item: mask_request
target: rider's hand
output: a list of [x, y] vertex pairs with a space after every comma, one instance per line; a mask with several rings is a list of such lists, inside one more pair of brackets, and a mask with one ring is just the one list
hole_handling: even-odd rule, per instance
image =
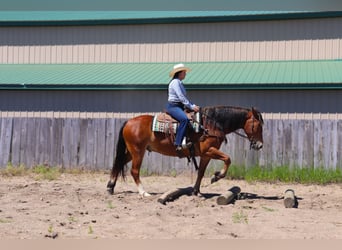
[[199, 112], [200, 108], [199, 106], [195, 105], [193, 109], [193, 111], [198, 112]]

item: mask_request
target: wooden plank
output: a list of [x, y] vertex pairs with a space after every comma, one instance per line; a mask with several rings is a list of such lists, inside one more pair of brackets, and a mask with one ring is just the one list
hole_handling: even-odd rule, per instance
[[291, 124], [291, 141], [290, 148], [288, 149], [291, 153], [289, 156], [289, 167], [292, 168], [297, 167], [298, 165], [297, 156], [298, 158], [298, 130], [297, 132], [298, 126], [297, 121], [296, 119], [292, 119], [290, 120], [289, 120]]
[[293, 131], [291, 120], [287, 120], [289, 119], [283, 121], [283, 135], [282, 139], [283, 147], [283, 156], [282, 165], [291, 167], [290, 166], [293, 153], [292, 149]]
[[310, 167], [308, 168], [313, 168], [314, 166], [314, 140], [314, 125], [313, 120], [309, 120], [309, 119], [303, 121], [304, 125], [303, 145], [303, 152], [302, 150], [303, 156], [303, 166]]
[[[35, 134], [34, 141], [35, 142], [30, 145], [31, 151], [30, 149], [30, 154], [29, 158], [31, 159], [32, 163], [32, 167], [39, 165], [38, 159], [37, 155], [38, 155], [39, 139], [40, 125], [40, 121], [41, 119], [36, 117], [40, 114], [36, 113], [34, 113], [34, 115], [32, 119], [34, 119], [34, 122], [31, 124], [34, 124], [34, 128], [33, 126], [34, 132], [34, 136]], [[31, 139], [32, 141], [32, 138]]]
[[95, 120], [96, 133], [95, 142], [95, 153], [96, 151], [95, 160], [95, 168], [98, 169], [103, 169], [105, 164], [105, 149], [106, 143], [105, 145], [106, 133], [106, 120], [102, 118]]
[[323, 154], [322, 156], [323, 148], [322, 127], [321, 120], [314, 120], [314, 161], [314, 168], [318, 168], [323, 166]]
[[293, 122], [296, 135], [296, 139], [294, 144], [292, 146], [295, 153], [295, 156], [296, 162], [293, 163], [293, 166], [296, 167], [303, 168], [303, 156], [302, 152], [304, 148], [303, 147], [303, 143], [304, 143], [303, 139], [304, 129], [302, 120], [294, 120]]
[[264, 125], [263, 131], [264, 145], [262, 151], [262, 155], [263, 163], [259, 165], [265, 167], [272, 167], [274, 164], [274, 162], [272, 162], [272, 152], [273, 148], [272, 141], [272, 135], [273, 127], [275, 123], [274, 120], [265, 120]]
[[27, 133], [26, 140], [24, 148], [25, 152], [26, 150], [25, 157], [25, 165], [30, 168], [36, 166], [37, 164], [35, 158], [35, 146], [37, 143], [37, 123], [39, 122], [36, 120], [40, 118], [28, 118], [27, 129]]
[[86, 165], [87, 146], [87, 142], [88, 134], [87, 136], [88, 119], [86, 118], [82, 118], [80, 121], [80, 140], [79, 147], [78, 166], [81, 167], [85, 167]]
[[[232, 151], [235, 151], [235, 155], [239, 165], [244, 165], [245, 163], [246, 156], [247, 154], [247, 150], [249, 150], [249, 148], [246, 143], [245, 139], [238, 135], [233, 133], [232, 136], [234, 136], [235, 140], [235, 142], [234, 147], [239, 148], [239, 150], [235, 150], [233, 147]], [[244, 134], [244, 131], [242, 130], [238, 131], [243, 134]]]
[[336, 151], [337, 151], [336, 157], [337, 157], [336, 161], [337, 167], [335, 168], [339, 168], [342, 172], [342, 153], [341, 155], [342, 149], [342, 132], [341, 134], [342, 128], [342, 120], [338, 120], [336, 130], [338, 134], [336, 137], [337, 141], [337, 147]]
[[28, 165], [26, 163], [26, 155], [27, 151], [26, 151], [27, 133], [27, 128], [28, 118], [26, 117], [22, 117], [20, 123], [20, 131], [17, 133], [20, 133], [20, 149], [19, 154], [20, 164], [24, 165], [24, 166], [28, 167]]
[[43, 118], [40, 119], [42, 119], [41, 121], [42, 127], [41, 125], [42, 131], [40, 131], [41, 135], [40, 136], [40, 144], [42, 144], [42, 146], [40, 158], [40, 162], [45, 165], [52, 166], [51, 163], [51, 147], [50, 145], [54, 143], [51, 133], [52, 119], [47, 117]]
[[13, 126], [12, 139], [11, 162], [13, 166], [19, 166], [20, 164], [20, 150], [21, 132], [21, 124], [23, 119], [21, 118], [16, 117], [14, 118], [13, 119]]
[[0, 140], [0, 167], [6, 167], [10, 161], [11, 144], [12, 134], [13, 122], [13, 118], [12, 118], [5, 117], [1, 119], [1, 123]]
[[330, 139], [331, 148], [329, 153], [330, 155], [330, 163], [329, 167], [333, 169], [336, 169], [338, 166], [337, 155], [340, 154], [340, 151], [338, 151], [338, 142], [337, 140], [339, 132], [337, 129], [338, 125], [338, 121], [336, 120], [330, 120], [331, 124], [330, 136], [331, 140]]
[[45, 156], [49, 153], [50, 147], [48, 147], [48, 137], [50, 134], [48, 130], [47, 131], [48, 126], [46, 118], [37, 118], [37, 128], [36, 126], [37, 132], [37, 142], [35, 146], [35, 159], [37, 164], [40, 165], [45, 165], [43, 164], [49, 165], [48, 161], [45, 160], [49, 158]]
[[77, 118], [65, 118], [64, 120], [63, 133], [62, 139], [63, 155], [62, 154], [63, 162], [63, 167], [68, 168], [77, 167], [78, 161], [79, 148], [80, 140], [80, 132], [79, 119]]
[[[278, 137], [278, 128], [276, 120], [271, 120], [270, 123], [270, 132], [272, 136], [271, 137], [271, 150], [269, 151], [269, 155], [268, 159], [272, 162], [277, 163], [275, 162], [279, 162], [278, 151], [280, 154], [279, 150]], [[272, 167], [278, 167], [273, 165]]]
[[51, 142], [50, 133], [50, 126], [51, 120], [47, 118], [43, 118], [39, 117], [40, 118], [36, 118], [36, 132], [37, 138], [36, 136], [35, 155], [35, 161], [37, 165], [50, 165], [50, 154], [51, 147], [49, 146]]
[[62, 146], [61, 144], [62, 140], [63, 122], [63, 118], [51, 118], [50, 137], [52, 141], [50, 145], [50, 153], [51, 151], [50, 160], [50, 165], [58, 167], [62, 166]]
[[113, 166], [114, 154], [115, 154], [114, 149], [115, 140], [114, 139], [115, 134], [114, 136], [115, 119], [113, 118], [108, 118], [106, 120], [105, 147], [105, 152], [104, 159], [105, 157], [104, 165], [104, 169], [106, 169], [111, 170]]
[[70, 168], [71, 166], [71, 160], [72, 142], [73, 130], [72, 123], [72, 119], [70, 118], [64, 118], [63, 120], [62, 135], [62, 139], [61, 143], [62, 149], [62, 156], [61, 154], [62, 160], [62, 166], [65, 168]]
[[87, 140], [86, 142], [87, 148], [85, 160], [85, 166], [90, 169], [94, 169], [95, 167], [95, 136], [96, 130], [93, 119], [88, 119], [87, 128]]
[[71, 148], [70, 161], [71, 167], [78, 167], [78, 162], [80, 146], [80, 140], [81, 136], [80, 131], [80, 119], [78, 118], [73, 118], [71, 121], [72, 128], [72, 132], [71, 139], [72, 137], [71, 144], [72, 145]]
[[322, 148], [323, 164], [322, 166], [326, 169], [327, 169], [331, 168], [331, 164], [332, 164], [331, 160], [332, 144], [332, 140], [331, 136], [332, 132], [332, 121], [330, 120], [323, 120], [321, 121], [322, 125]]

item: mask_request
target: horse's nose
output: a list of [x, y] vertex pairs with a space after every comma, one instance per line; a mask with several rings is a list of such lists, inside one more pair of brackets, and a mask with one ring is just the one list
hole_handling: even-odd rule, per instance
[[256, 149], [259, 150], [263, 147], [263, 143], [259, 141], [256, 143]]

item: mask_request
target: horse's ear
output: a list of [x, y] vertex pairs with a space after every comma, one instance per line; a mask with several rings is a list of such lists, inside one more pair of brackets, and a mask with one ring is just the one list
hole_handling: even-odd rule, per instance
[[254, 116], [255, 117], [257, 118], [258, 116], [258, 112], [256, 108], [254, 107], [251, 108], [251, 109]]
[[263, 120], [260, 112], [254, 107], [252, 107], [252, 112], [254, 117], [263, 124]]

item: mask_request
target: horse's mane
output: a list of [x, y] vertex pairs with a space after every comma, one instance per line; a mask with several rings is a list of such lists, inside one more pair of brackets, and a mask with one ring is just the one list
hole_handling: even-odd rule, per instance
[[[235, 130], [243, 125], [246, 119], [247, 113], [252, 109], [242, 107], [224, 106], [211, 106], [207, 107], [202, 107], [202, 115], [207, 125], [211, 125], [222, 130], [228, 129]], [[257, 119], [262, 123], [263, 123], [262, 117], [260, 112], [255, 109], [257, 111], [258, 115]]]

